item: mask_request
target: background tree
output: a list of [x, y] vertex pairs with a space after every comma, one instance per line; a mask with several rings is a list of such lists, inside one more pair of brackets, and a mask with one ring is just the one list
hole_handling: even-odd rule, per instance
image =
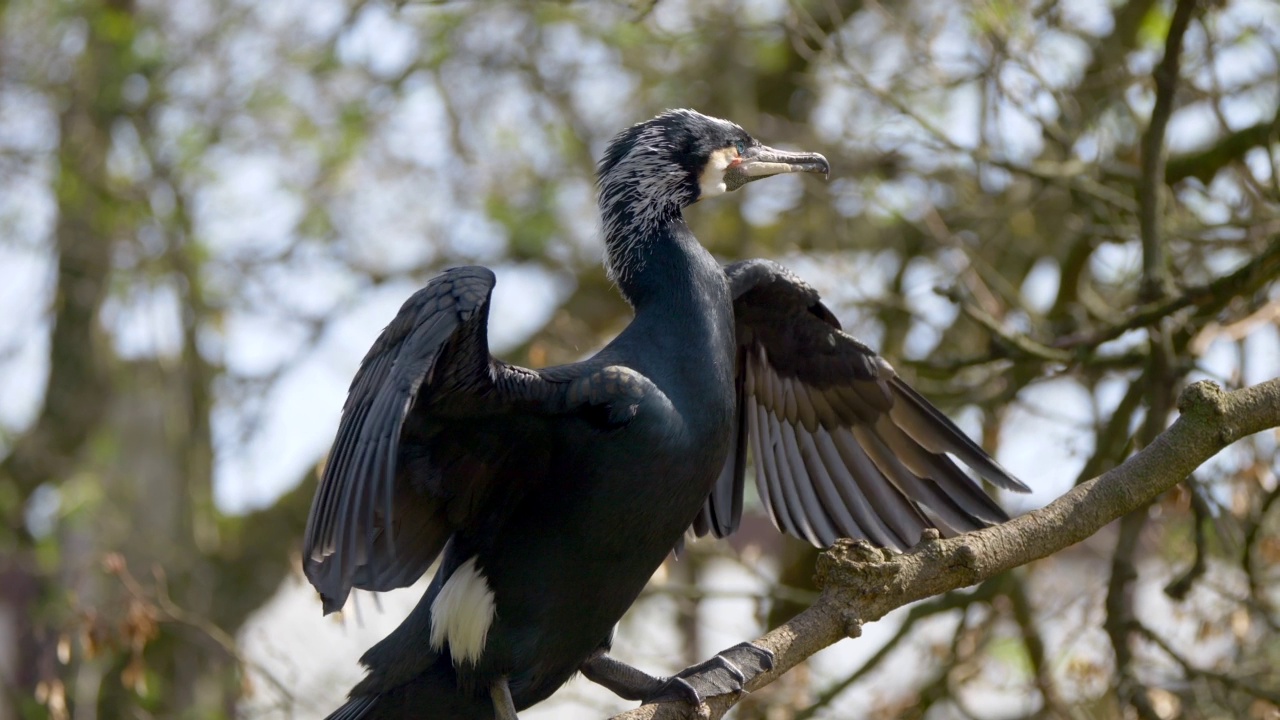
[[[612, 132], [668, 106], [688, 106], [735, 120], [761, 138], [824, 151], [836, 169], [829, 185], [778, 180], [689, 213], [696, 233], [720, 257], [776, 256], [817, 285], [852, 332], [868, 341], [1040, 491], [1017, 512], [1042, 504], [1147, 446], [1171, 421], [1181, 388], [1204, 377], [1238, 389], [1280, 375], [1280, 179], [1280, 9], [1264, 0], [966, 3], [813, 1], [487, 4], [102, 0], [0, 0], [0, 383], [0, 657], [1, 717], [319, 716], [339, 699], [343, 684], [289, 676], [288, 667], [325, 647], [277, 647], [284, 660], [254, 649], [263, 605], [300, 595], [296, 551], [315, 476], [356, 361], [405, 296], [443, 266], [481, 262], [499, 267], [493, 341], [512, 361], [539, 365], [578, 359], [624, 325], [628, 311], [600, 271], [591, 165]], [[738, 717], [1274, 717], [1279, 703], [1276, 433], [1243, 439], [1154, 503], [1070, 550], [892, 615], [838, 657], [819, 660], [742, 702]], [[770, 627], [813, 602], [814, 551], [771, 532], [760, 510], [733, 544], [699, 543], [657, 577], [629, 624], [664, 623], [683, 629], [680, 665], [714, 651], [707, 620], [727, 591]], [[575, 712], [598, 718], [627, 705], [586, 699]], [[746, 591], [707, 590], [725, 574], [752, 579]], [[320, 613], [298, 599], [293, 614]]]

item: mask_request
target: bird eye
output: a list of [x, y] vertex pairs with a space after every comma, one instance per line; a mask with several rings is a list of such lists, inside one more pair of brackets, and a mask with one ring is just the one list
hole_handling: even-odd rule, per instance
[[744, 142], [740, 141], [736, 143], [736, 149], [739, 156], [744, 155], [746, 147]]

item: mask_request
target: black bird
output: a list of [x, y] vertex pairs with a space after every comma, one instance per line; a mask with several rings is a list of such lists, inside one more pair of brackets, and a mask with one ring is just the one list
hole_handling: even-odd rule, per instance
[[748, 447], [762, 500], [778, 528], [823, 547], [844, 536], [905, 550], [933, 525], [950, 535], [1006, 520], [1006, 515], [951, 458], [1002, 488], [1026, 490], [867, 347], [848, 335], [812, 288], [773, 261], [751, 260], [722, 267], [696, 240], [681, 216], [685, 207], [764, 177], [790, 172], [829, 173], [828, 161], [820, 154], [783, 152], [763, 146], [737, 124], [678, 109], [635, 125], [613, 138], [597, 168], [608, 272], [635, 311], [632, 324], [590, 360], [534, 371], [492, 358], [485, 337], [494, 273], [478, 266], [447, 270], [410, 298], [368, 352], [350, 388], [336, 439], [308, 519], [304, 568], [329, 613], [342, 607], [352, 587], [379, 592], [412, 584], [440, 557], [439, 567], [421, 602], [399, 627], [361, 658], [369, 673], [331, 718], [515, 718], [516, 711], [545, 699], [578, 671], [627, 698], [647, 701], [741, 691], [743, 681], [771, 665], [768, 653], [746, 643], [672, 678], [656, 678], [609, 658], [612, 629], [687, 530], [724, 537], [739, 525]]

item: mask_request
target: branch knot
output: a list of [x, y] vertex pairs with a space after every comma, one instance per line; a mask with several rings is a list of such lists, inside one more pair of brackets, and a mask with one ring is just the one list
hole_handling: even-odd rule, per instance
[[1211, 417], [1221, 417], [1226, 414], [1227, 406], [1227, 394], [1222, 388], [1212, 381], [1203, 380], [1189, 385], [1180, 393], [1177, 405], [1180, 412], [1185, 415], [1202, 414]]
[[820, 589], [834, 588], [866, 593], [884, 592], [889, 586], [891, 578], [897, 575], [901, 569], [890, 551], [877, 548], [863, 540], [839, 539], [833, 547], [819, 556], [816, 567], [815, 582]]

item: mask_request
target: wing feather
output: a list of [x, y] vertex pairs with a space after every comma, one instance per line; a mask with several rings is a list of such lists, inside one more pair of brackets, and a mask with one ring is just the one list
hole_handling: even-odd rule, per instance
[[820, 546], [829, 546], [840, 536], [818, 497], [814, 481], [796, 438], [796, 427], [790, 423], [781, 423], [783, 443], [786, 450], [787, 462], [795, 492], [799, 497], [799, 505], [802, 515], [802, 521], [807, 520], [808, 538], [811, 543]]
[[806, 512], [800, 497], [798, 484], [793, 476], [794, 462], [784, 439], [784, 428], [789, 426], [771, 412], [766, 412], [770, 436], [773, 447], [772, 453], [777, 471], [778, 481], [783, 499], [784, 512], [791, 518], [791, 527], [798, 532], [799, 537], [814, 543], [819, 542], [812, 526], [812, 520]]
[[1012, 476], [950, 420], [933, 406], [922, 396], [899, 378], [895, 376], [887, 383], [895, 393], [895, 401], [889, 413], [894, 423], [911, 436], [913, 440], [934, 453], [951, 453], [986, 479], [1003, 488], [1020, 492], [1027, 492], [1028, 488]]
[[[369, 350], [352, 382], [332, 450], [311, 507], [304, 542], [304, 571], [324, 600], [326, 613], [341, 608], [351, 589], [384, 590], [411, 584], [427, 570], [451, 534], [469, 521], [508, 462], [489, 447], [510, 447], [497, 439], [503, 436], [513, 403], [528, 399], [512, 394], [504, 380], [519, 371], [526, 391], [540, 376], [496, 362], [489, 354], [486, 339], [489, 300], [495, 276], [483, 267], [448, 269], [408, 299]], [[467, 446], [442, 440], [460, 413], [468, 418], [485, 418]]]
[[769, 509], [776, 526], [784, 531], [797, 537], [803, 537], [798, 527], [792, 522], [781, 484], [781, 476], [777, 465], [776, 450], [776, 437], [772, 432], [770, 422], [771, 414], [762, 406], [756, 405], [756, 414], [760, 442], [756, 445], [756, 451], [763, 460], [764, 471], [763, 476], [764, 482], [758, 486], [762, 496], [766, 494], [769, 499]]
[[877, 433], [865, 426], [851, 428], [852, 435], [859, 447], [863, 449], [885, 478], [902, 494], [929, 508], [940, 519], [941, 529], [950, 534], [977, 529], [984, 525], [970, 520], [955, 505], [948, 495], [939, 491], [934, 484], [919, 477], [911, 471]]
[[[837, 536], [861, 537], [880, 545], [904, 549], [916, 543], [923, 529], [936, 526], [946, 534], [968, 531], [1008, 519], [1003, 510], [957, 462], [999, 487], [1021, 492], [1028, 490], [893, 371], [892, 367], [865, 345], [846, 334], [814, 290], [777, 264], [755, 259], [726, 267], [734, 299], [738, 351], [738, 404], [745, 407], [745, 442], [750, 443], [759, 495], [777, 528], [820, 546], [830, 545]], [[736, 446], [708, 500], [708, 507], [723, 508], [727, 492], [741, 493], [744, 466], [732, 457], [744, 449]], [[704, 522], [693, 528], [699, 534], [706, 531]], [[729, 482], [730, 471], [740, 482]]]
[[792, 388], [796, 402], [798, 418], [806, 434], [816, 432], [819, 425], [819, 415], [811, 399], [810, 389], [796, 379], [789, 379], [788, 383]]
[[[815, 444], [824, 463], [832, 477], [835, 488], [844, 507], [870, 541], [880, 546], [889, 547], [898, 547], [902, 542], [899, 536], [886, 522], [887, 513], [882, 513], [875, 508], [855, 477], [851, 468], [839, 451], [830, 433], [823, 427], [814, 436]], [[901, 503], [907, 502], [902, 498]]]
[[882, 519], [895, 536], [893, 546], [902, 549], [910, 546], [917, 542], [920, 531], [929, 524], [914, 503], [894, 484], [886, 478], [869, 456], [866, 450], [855, 438], [850, 428], [840, 427], [831, 435], [834, 445], [858, 486], [867, 499], [873, 512]]
[[797, 439], [800, 444], [800, 450], [806, 466], [806, 470], [820, 500], [821, 506], [827, 514], [838, 533], [833, 537], [844, 537], [871, 540], [871, 535], [859, 525], [852, 515], [851, 510], [841, 496], [826, 460], [818, 448], [815, 433], [797, 432]]

